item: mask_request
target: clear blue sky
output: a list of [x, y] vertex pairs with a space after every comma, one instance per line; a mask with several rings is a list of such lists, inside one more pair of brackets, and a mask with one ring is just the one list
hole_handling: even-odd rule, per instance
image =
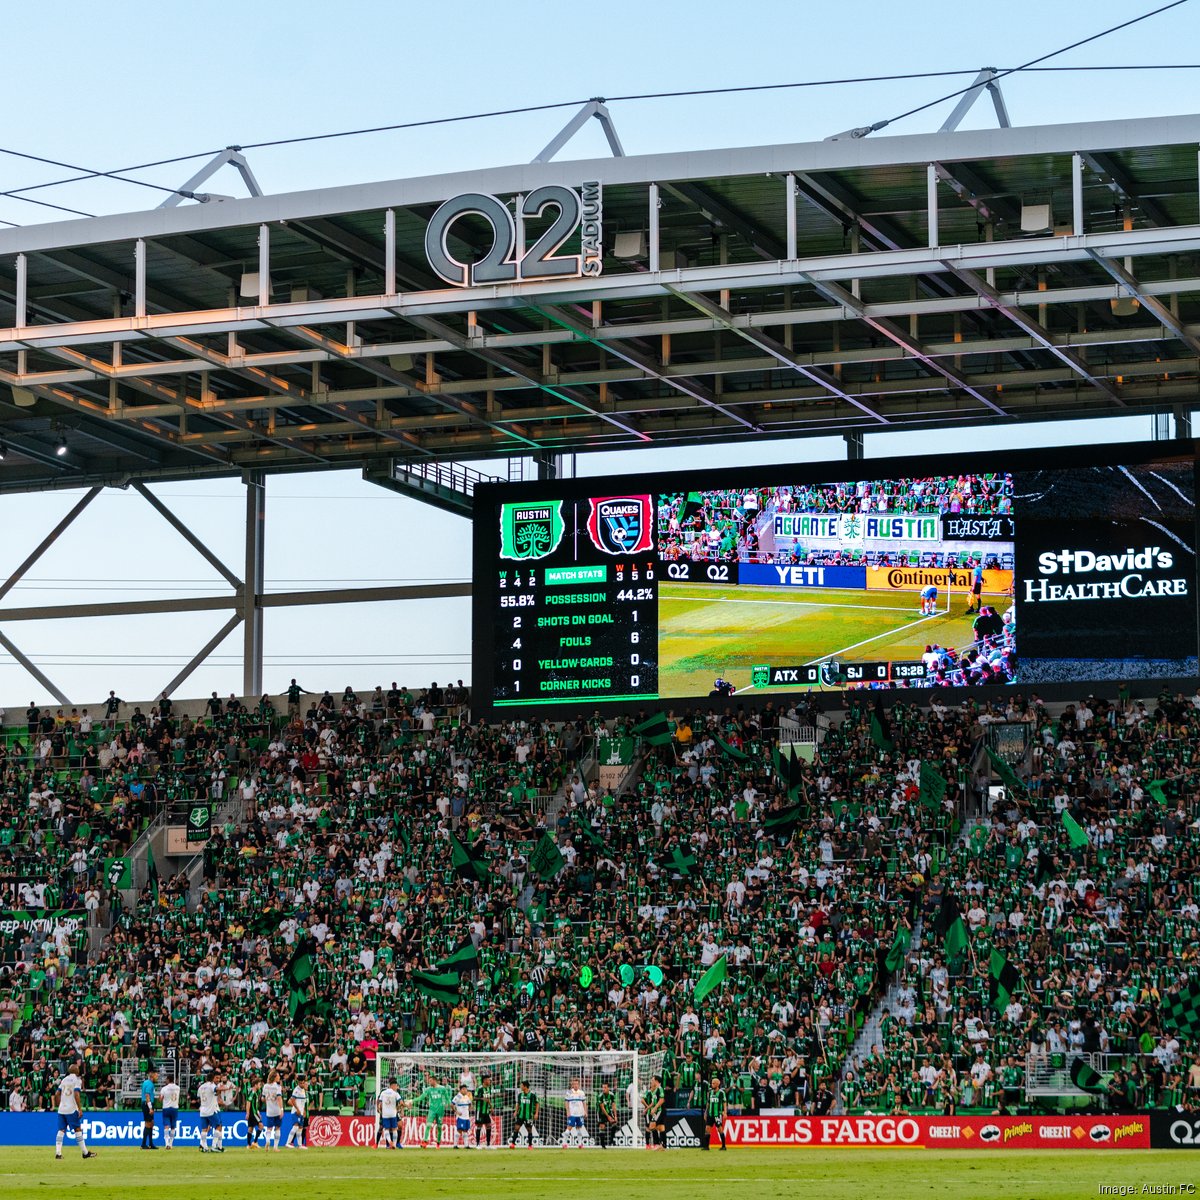
[[[993, 7], [929, 0], [913, 5], [853, 0], [836, 5], [750, 1], [741, 5], [617, 0], [601, 5], [431, 5], [361, 0], [204, 0], [149, 5], [117, 2], [14, 5], [5, 10], [7, 119], [0, 145], [101, 170], [262, 140], [605, 95], [1018, 64], [1154, 6], [1107, 0], [1053, 4], [1020, 0]], [[268, 486], [268, 588], [469, 576], [468, 523], [381, 491], [351, 473], [273, 477]], [[278, 692], [293, 674], [312, 687], [469, 678], [470, 618], [468, 601], [283, 610], [266, 616], [267, 688]], [[627, 153], [813, 140], [902, 111], [951, 91], [957, 81], [939, 79], [612, 105]], [[104, 493], [9, 600], [20, 605], [216, 591], [214, 574], [132, 491]], [[482, 167], [530, 160], [569, 115], [565, 110], [257, 151], [249, 156], [260, 183], [269, 192]], [[77, 702], [95, 701], [113, 687], [128, 699], [151, 697], [223, 622], [218, 614], [13, 624], [5, 630]], [[1014, 125], [1194, 112], [1198, 73], [1018, 75], [1003, 84]], [[1188, 61], [1200, 39], [1200, 5], [1194, 2], [1057, 60], [1062, 65]], [[579, 473], [841, 457], [840, 439], [680, 450], [579, 457]], [[158, 490], [240, 574], [242, 499], [237, 482], [167, 485]], [[10, 571], [74, 502], [73, 495], [0, 496], [0, 577]], [[94, 214], [154, 207], [162, 197], [131, 184], [98, 180], [34, 194]], [[1146, 437], [1145, 418], [989, 433], [989, 443], [1020, 445]], [[240, 630], [180, 690], [187, 695], [240, 690]], [[965, 435], [897, 434], [869, 438], [868, 456], [961, 447]], [[0, 707], [48, 696], [0, 651]], [[2, 191], [71, 173], [0, 154]], [[23, 224], [56, 218], [50, 211], [0, 197], [0, 218]], [[898, 134], [936, 129], [951, 106], [951, 101], [893, 127]], [[591, 157], [606, 152], [600, 130], [588, 129], [559, 157]], [[185, 163], [141, 173], [143, 178], [176, 187], [197, 165]], [[993, 125], [991, 106], [980, 103], [963, 127]], [[238, 192], [241, 183], [233, 173], [212, 180], [212, 190]]]

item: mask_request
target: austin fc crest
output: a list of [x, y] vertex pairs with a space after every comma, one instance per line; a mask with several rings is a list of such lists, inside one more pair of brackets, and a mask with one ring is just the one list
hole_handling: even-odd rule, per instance
[[592, 543], [602, 552], [613, 555], [624, 555], [644, 552], [652, 547], [651, 527], [653, 510], [651, 497], [647, 495], [595, 498], [590, 500], [591, 509], [586, 528]]

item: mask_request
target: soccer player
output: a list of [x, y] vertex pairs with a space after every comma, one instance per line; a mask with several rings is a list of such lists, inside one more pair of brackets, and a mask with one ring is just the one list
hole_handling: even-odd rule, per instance
[[666, 1149], [663, 1115], [665, 1106], [665, 1096], [660, 1076], [652, 1076], [651, 1086], [645, 1093], [644, 1100], [647, 1128], [647, 1149]]
[[260, 1090], [259, 1079], [255, 1076], [251, 1076], [246, 1086], [246, 1103], [245, 1114], [247, 1129], [247, 1149], [252, 1150], [257, 1148], [259, 1137], [265, 1134], [260, 1112]]
[[720, 1079], [714, 1077], [709, 1086], [705, 1111], [705, 1125], [706, 1131], [715, 1129], [719, 1137], [722, 1151], [727, 1149], [724, 1123], [727, 1116], [727, 1099], [726, 1092]]
[[65, 1134], [68, 1130], [76, 1134], [83, 1158], [87, 1159], [96, 1155], [87, 1149], [85, 1134], [82, 1127], [82, 1085], [81, 1074], [83, 1066], [82, 1062], [78, 1061], [71, 1064], [69, 1072], [61, 1079], [59, 1086], [59, 1103], [58, 1107], [59, 1127], [56, 1137], [55, 1159], [62, 1159], [62, 1151]]
[[267, 1081], [262, 1090], [262, 1095], [264, 1108], [265, 1148], [279, 1153], [280, 1148], [279, 1144], [283, 1112], [282, 1088], [279, 1082], [279, 1072], [273, 1068], [269, 1073]]
[[920, 591], [920, 610], [921, 615], [934, 615], [936, 611], [938, 591], [937, 585], [929, 584]]
[[166, 1148], [173, 1148], [177, 1128], [180, 1093], [179, 1085], [172, 1080], [163, 1085], [161, 1093], [164, 1143]]
[[484, 1134], [484, 1146], [490, 1146], [492, 1139], [492, 1111], [495, 1100], [495, 1089], [491, 1082], [491, 1075], [485, 1072], [481, 1077], [480, 1083], [473, 1095], [475, 1110], [475, 1147], [479, 1149], [481, 1133]]
[[462, 1139], [462, 1148], [469, 1148], [469, 1138], [471, 1122], [472, 1095], [468, 1089], [467, 1084], [463, 1081], [453, 1099], [453, 1105], [455, 1112], [455, 1127], [452, 1144], [453, 1149], [459, 1148], [459, 1140], [460, 1134]]
[[604, 1148], [610, 1148], [613, 1143], [614, 1136], [618, 1126], [618, 1117], [616, 1096], [612, 1093], [610, 1083], [606, 1080], [602, 1083], [601, 1092], [598, 1099], [598, 1128], [600, 1139], [600, 1145]]
[[213, 1078], [203, 1081], [197, 1089], [201, 1126], [199, 1138], [200, 1142], [200, 1151], [206, 1153], [210, 1152], [209, 1139], [211, 1134], [212, 1143], [211, 1152], [223, 1153], [223, 1130], [220, 1115], [217, 1089], [220, 1076], [215, 1074]]
[[307, 1129], [308, 1121], [307, 1114], [308, 1102], [306, 1084], [304, 1078], [298, 1078], [291, 1094], [290, 1099], [291, 1108], [295, 1119], [287, 1138], [285, 1145], [307, 1150]]
[[965, 610], [966, 614], [976, 613], [977, 615], [982, 611], [981, 599], [984, 575], [982, 562], [976, 564], [972, 572], [971, 595]]
[[444, 1116], [451, 1099], [451, 1093], [448, 1086], [437, 1084], [431, 1075], [426, 1074], [423, 1092], [409, 1104], [426, 1105], [427, 1138], [432, 1137], [435, 1148], [441, 1148]]
[[148, 1149], [155, 1150], [159, 1148], [154, 1142], [154, 1108], [156, 1095], [157, 1069], [150, 1067], [141, 1085], [141, 1098], [143, 1123], [141, 1149]]
[[564, 1145], [573, 1144], [579, 1148], [584, 1148], [587, 1131], [585, 1120], [587, 1111], [587, 1095], [581, 1088], [581, 1082], [578, 1078], [570, 1080], [570, 1087], [566, 1094], [566, 1129], [564, 1137]]
[[509, 1147], [514, 1148], [519, 1134], [524, 1129], [527, 1139], [527, 1148], [533, 1148], [534, 1138], [537, 1134], [535, 1123], [539, 1114], [540, 1108], [537, 1096], [530, 1091], [529, 1081], [523, 1080], [520, 1084], [520, 1090], [517, 1096], [514, 1114], [514, 1125]]
[[394, 1086], [393, 1081], [389, 1079], [377, 1097], [377, 1108], [380, 1116], [381, 1136], [380, 1144], [385, 1148], [396, 1149], [398, 1136], [398, 1106], [400, 1102], [400, 1095]]

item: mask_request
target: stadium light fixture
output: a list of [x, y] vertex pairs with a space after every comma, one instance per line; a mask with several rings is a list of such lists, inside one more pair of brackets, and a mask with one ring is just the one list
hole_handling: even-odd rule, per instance
[[55, 453], [58, 457], [62, 457], [66, 455], [68, 449], [65, 436], [60, 433], [57, 440], [55, 448]]
[[12, 391], [13, 403], [19, 407], [33, 407], [36, 403], [36, 396], [32, 390], [25, 388], [13, 386]]

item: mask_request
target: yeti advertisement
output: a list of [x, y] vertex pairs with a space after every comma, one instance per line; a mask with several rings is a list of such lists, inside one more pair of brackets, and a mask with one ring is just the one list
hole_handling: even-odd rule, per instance
[[1020, 472], [1014, 474], [1017, 574], [1014, 602], [1018, 615], [1021, 683], [1037, 683], [1183, 677], [1197, 674], [1196, 519], [1194, 464], [1189, 460]]

